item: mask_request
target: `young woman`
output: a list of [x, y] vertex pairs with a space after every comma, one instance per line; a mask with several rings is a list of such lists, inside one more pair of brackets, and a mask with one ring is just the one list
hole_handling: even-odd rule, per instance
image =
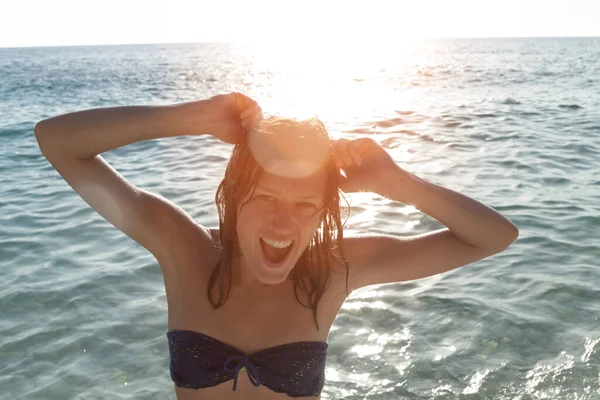
[[[154, 255], [162, 269], [168, 302], [168, 340], [171, 358], [170, 371], [178, 399], [277, 399], [291, 397], [319, 398], [323, 387], [328, 332], [341, 306], [351, 291], [369, 285], [412, 280], [445, 272], [503, 251], [518, 237], [518, 229], [498, 212], [464, 195], [423, 180], [396, 165], [386, 151], [370, 138], [331, 141], [323, 124], [316, 120], [300, 121], [278, 118], [263, 119], [260, 107], [251, 99], [237, 92], [204, 100], [168, 106], [136, 106], [85, 110], [40, 121], [34, 129], [41, 151], [57, 171], [92, 208]], [[135, 142], [169, 136], [207, 134], [236, 145], [216, 195], [220, 226], [211, 230], [197, 224], [188, 214], [170, 201], [132, 185], [98, 154]], [[369, 235], [344, 238], [340, 214], [340, 191], [372, 191], [395, 201], [410, 204], [444, 224], [447, 228], [416, 236]]]

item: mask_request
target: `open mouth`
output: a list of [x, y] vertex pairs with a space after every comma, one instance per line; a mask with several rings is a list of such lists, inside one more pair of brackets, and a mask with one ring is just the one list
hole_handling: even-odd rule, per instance
[[278, 267], [282, 265], [286, 262], [289, 255], [294, 244], [294, 241], [292, 240], [285, 242], [280, 242], [269, 240], [271, 239], [260, 238], [259, 242], [262, 250], [263, 259], [268, 266], [273, 267]]

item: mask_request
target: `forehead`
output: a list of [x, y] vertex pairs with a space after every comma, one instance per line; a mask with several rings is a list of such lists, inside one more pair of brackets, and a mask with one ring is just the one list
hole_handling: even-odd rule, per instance
[[321, 171], [306, 177], [295, 177], [293, 178], [280, 176], [264, 171], [257, 183], [256, 190], [266, 191], [286, 197], [292, 197], [296, 198], [305, 197], [313, 197], [321, 199], [324, 195], [326, 184], [326, 177], [325, 173]]

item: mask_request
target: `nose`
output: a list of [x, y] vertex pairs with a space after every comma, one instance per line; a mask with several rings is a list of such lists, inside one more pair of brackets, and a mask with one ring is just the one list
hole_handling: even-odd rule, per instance
[[288, 234], [292, 231], [293, 227], [293, 218], [289, 209], [286, 206], [280, 205], [274, 210], [274, 214], [271, 221], [271, 228], [273, 232], [280, 235], [284, 235]]

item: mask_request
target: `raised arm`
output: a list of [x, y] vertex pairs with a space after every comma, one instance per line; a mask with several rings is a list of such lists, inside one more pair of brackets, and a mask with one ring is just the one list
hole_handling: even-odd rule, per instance
[[[139, 243], [159, 258], [168, 250], [171, 228], [191, 219], [184, 211], [167, 200], [137, 187], [128, 181], [108, 164], [99, 154], [131, 143], [176, 135], [193, 135], [209, 133], [226, 142], [234, 143], [242, 132], [242, 122], [258, 108], [254, 101], [238, 93], [213, 97], [207, 100], [164, 106], [131, 106], [93, 109], [71, 113], [40, 121], [35, 127], [34, 131], [42, 153], [65, 180], [85, 201], [109, 222]], [[210, 243], [210, 233], [204, 229], [206, 244]]]
[[469, 264], [505, 250], [518, 237], [519, 231], [515, 225], [495, 210], [465, 195], [426, 181], [400, 168], [383, 148], [370, 138], [362, 138], [351, 141], [342, 139], [335, 143], [337, 163], [344, 171], [347, 177], [340, 187], [346, 192], [369, 191], [377, 193], [389, 199], [411, 205], [441, 222], [446, 228], [424, 234], [406, 237], [387, 235], [374, 235], [344, 238], [344, 246], [350, 266], [349, 289], [353, 290], [364, 286], [418, 279], [438, 274]]

